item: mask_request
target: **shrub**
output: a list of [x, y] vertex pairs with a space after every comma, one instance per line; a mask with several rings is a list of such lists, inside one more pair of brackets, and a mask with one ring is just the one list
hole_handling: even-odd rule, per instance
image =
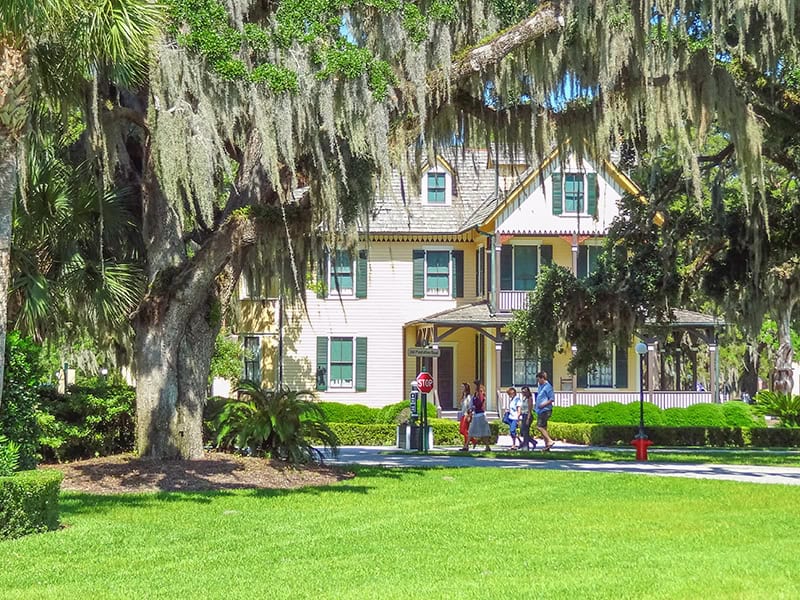
[[15, 442], [9, 440], [4, 436], [0, 434], [0, 477], [9, 476], [19, 468], [19, 445]]
[[410, 413], [410, 401], [402, 401], [397, 403], [385, 406], [379, 410], [379, 416], [377, 422], [392, 424], [398, 424], [407, 420]]
[[689, 426], [690, 422], [689, 416], [684, 408], [670, 408], [664, 410], [662, 414], [662, 422], [664, 427], [684, 427]]
[[0, 539], [10, 539], [30, 533], [56, 529], [59, 524], [58, 494], [63, 475], [56, 470], [35, 470], [31, 471], [22, 471], [6, 477], [0, 477]]
[[[603, 424], [616, 425], [633, 424], [629, 420], [628, 412], [623, 404], [616, 402], [604, 402], [595, 406], [595, 423]], [[638, 415], [636, 421], [638, 424]]]
[[389, 424], [367, 424], [345, 423], [329, 423], [328, 425], [331, 430], [338, 438], [340, 445], [388, 446], [392, 446], [396, 444], [396, 426]]
[[553, 412], [550, 422], [571, 423], [595, 423], [595, 412], [594, 407], [586, 405], [573, 405], [568, 407], [556, 407]]
[[781, 427], [796, 427], [800, 426], [800, 395], [796, 396], [791, 393], [787, 394], [765, 390], [761, 390], [755, 395], [756, 405], [756, 410], [763, 415], [769, 415], [779, 418]]
[[229, 401], [222, 410], [216, 422], [218, 428], [217, 443], [224, 447], [235, 447], [241, 450], [248, 449], [253, 453], [263, 454], [293, 463], [307, 462], [322, 456], [312, 445], [312, 441], [317, 441], [337, 452], [339, 441], [324, 419], [323, 412], [314, 400], [315, 394], [309, 391], [273, 390], [262, 388], [253, 381], [243, 380], [237, 390], [239, 399]]
[[379, 423], [380, 413], [380, 409], [371, 408], [361, 404], [348, 404], [333, 402], [322, 402], [318, 404], [324, 415], [326, 421], [330, 423], [355, 423], [368, 424]]
[[4, 382], [2, 401], [0, 408], [0, 432], [19, 445], [20, 468], [29, 469], [34, 467], [37, 459], [39, 428], [37, 417], [38, 397], [36, 389], [40, 381], [40, 369], [39, 364], [40, 348], [29, 339], [20, 337], [19, 332], [13, 331], [6, 337]]
[[41, 412], [39, 421], [41, 430], [40, 441], [43, 456], [61, 461], [107, 455], [130, 451], [134, 448], [135, 425], [135, 389], [126, 385], [106, 385], [101, 383], [94, 387], [72, 386], [66, 395], [59, 394], [51, 388], [43, 388], [39, 391]]
[[[597, 444], [600, 442], [593, 439], [592, 434], [595, 430], [600, 431], [600, 427], [594, 425], [583, 423], [563, 423], [550, 421], [548, 424], [548, 431], [553, 439], [563, 440], [571, 443], [582, 444]], [[531, 434], [534, 435], [534, 429], [532, 428]]]
[[756, 414], [753, 406], [740, 402], [724, 402], [721, 406], [725, 420], [725, 424], [730, 427], [761, 427], [765, 426], [765, 422], [764, 417]]
[[751, 428], [749, 431], [751, 445], [758, 447], [800, 447], [800, 429], [790, 428]]
[[[644, 416], [644, 421], [647, 425], [658, 426], [662, 425], [664, 421], [663, 412], [658, 406], [650, 402], [643, 402], [642, 405]], [[640, 418], [640, 402], [635, 402], [624, 405], [627, 415], [625, 421], [617, 424], [622, 425], [638, 425]]]
[[692, 405], [685, 409], [689, 427], [723, 427], [727, 424], [720, 404], [713, 404], [705, 403]]

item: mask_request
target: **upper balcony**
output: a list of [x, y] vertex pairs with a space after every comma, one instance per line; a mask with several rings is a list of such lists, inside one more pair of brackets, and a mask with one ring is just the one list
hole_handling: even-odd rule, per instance
[[497, 308], [498, 312], [510, 312], [514, 310], [524, 310], [528, 308], [529, 304], [529, 297], [530, 291], [502, 290], [499, 293], [498, 303]]

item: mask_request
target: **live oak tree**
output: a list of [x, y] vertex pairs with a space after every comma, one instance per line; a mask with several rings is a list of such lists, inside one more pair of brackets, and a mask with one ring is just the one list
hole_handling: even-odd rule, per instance
[[302, 298], [305, 269], [323, 243], [352, 244], [358, 222], [367, 227], [372, 197], [391, 193], [386, 183], [393, 167], [413, 183], [420, 161], [456, 138], [462, 143], [499, 143], [536, 161], [557, 144], [568, 141], [580, 153], [602, 157], [621, 140], [636, 136], [646, 148], [656, 148], [667, 138], [675, 140], [684, 171], [699, 185], [700, 163], [696, 158], [712, 123], [725, 130], [750, 208], [758, 205], [763, 184], [762, 163], [764, 124], [755, 110], [750, 89], [741, 85], [726, 61], [743, 56], [754, 72], [767, 73], [796, 52], [794, 1], [786, 0], [684, 2], [585, 0], [545, 3], [508, 1], [292, 0], [273, 3], [243, 0], [168, 0], [169, 26], [153, 48], [147, 85], [132, 89], [101, 82], [103, 140], [99, 152], [117, 179], [136, 185], [140, 191], [148, 289], [135, 314], [138, 444], [142, 456], [192, 458], [202, 453], [201, 416], [212, 349], [221, 318], [244, 265], [256, 256], [264, 269], [278, 270]]

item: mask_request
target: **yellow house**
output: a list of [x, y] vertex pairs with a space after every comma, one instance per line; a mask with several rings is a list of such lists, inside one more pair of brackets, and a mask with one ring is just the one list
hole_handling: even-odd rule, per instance
[[420, 370], [428, 370], [435, 379], [434, 399], [444, 412], [457, 409], [461, 383], [480, 379], [486, 386], [490, 409], [496, 409], [504, 403], [506, 386], [536, 385], [536, 372], [547, 371], [556, 391], [558, 405], [573, 403], [580, 392], [585, 402], [638, 400], [639, 358], [630, 347], [613, 349], [608, 363], [574, 377], [567, 372], [568, 354], [532, 358], [504, 334], [513, 310], [524, 308], [542, 265], [555, 263], [572, 269], [580, 278], [593, 270], [603, 237], [618, 213], [618, 201], [624, 193], [639, 193], [634, 183], [607, 161], [599, 164], [554, 152], [539, 165], [531, 165], [481, 149], [456, 148], [423, 169], [420, 189], [411, 189], [411, 183], [396, 175], [391, 196], [377, 199], [359, 248], [350, 252], [333, 249], [320, 270], [315, 291], [308, 291], [305, 312], [281, 307], [275, 298], [253, 298], [246, 281], [242, 287], [240, 338], [247, 351], [245, 376], [274, 385], [281, 383], [295, 389], [315, 389], [322, 400], [381, 406], [407, 398], [411, 382]]

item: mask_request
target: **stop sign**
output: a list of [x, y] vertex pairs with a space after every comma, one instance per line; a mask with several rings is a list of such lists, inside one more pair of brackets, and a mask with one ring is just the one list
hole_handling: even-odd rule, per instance
[[417, 375], [416, 381], [420, 392], [426, 394], [432, 391], [434, 384], [433, 378], [428, 372], [422, 372]]

